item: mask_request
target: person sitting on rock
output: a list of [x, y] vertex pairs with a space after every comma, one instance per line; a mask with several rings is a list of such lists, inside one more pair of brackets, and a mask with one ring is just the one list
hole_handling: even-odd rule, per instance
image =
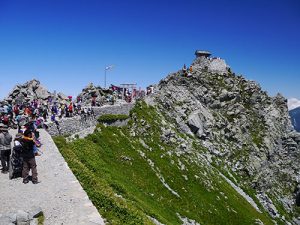
[[9, 159], [11, 152], [11, 147], [12, 137], [8, 132], [8, 127], [4, 125], [0, 125], [0, 147], [1, 157], [2, 173], [7, 173], [9, 168]]
[[29, 173], [31, 169], [32, 176], [32, 180], [33, 184], [37, 184], [38, 182], [38, 175], [36, 167], [37, 167], [35, 158], [34, 149], [35, 143], [33, 137], [32, 131], [30, 129], [26, 129], [28, 130], [25, 130], [24, 134], [20, 142], [23, 148], [22, 152], [23, 162], [23, 169], [22, 171], [23, 183], [26, 184], [29, 182]]
[[190, 66], [187, 71], [186, 73], [186, 77], [191, 77], [192, 76], [191, 71], [192, 73], [192, 66]]

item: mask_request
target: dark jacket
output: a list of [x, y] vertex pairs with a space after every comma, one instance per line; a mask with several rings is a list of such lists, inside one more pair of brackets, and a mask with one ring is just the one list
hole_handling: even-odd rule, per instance
[[11, 149], [11, 145], [12, 137], [8, 132], [1, 132], [0, 135], [0, 151], [5, 150], [9, 150]]
[[27, 160], [35, 157], [33, 150], [35, 142], [34, 144], [34, 141], [32, 139], [26, 138], [23, 137], [21, 141], [20, 142], [22, 146], [23, 150], [22, 151], [21, 157], [22, 156], [24, 160]]

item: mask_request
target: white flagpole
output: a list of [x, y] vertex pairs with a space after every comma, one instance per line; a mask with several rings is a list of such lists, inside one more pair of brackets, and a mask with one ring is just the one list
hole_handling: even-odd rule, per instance
[[104, 82], [104, 86], [106, 89], [106, 71], [113, 68], [115, 66], [113, 65], [108, 65], [110, 66], [105, 66], [105, 71]]
[[106, 75], [107, 67], [105, 67], [105, 71], [104, 84], [104, 88], [106, 88]]

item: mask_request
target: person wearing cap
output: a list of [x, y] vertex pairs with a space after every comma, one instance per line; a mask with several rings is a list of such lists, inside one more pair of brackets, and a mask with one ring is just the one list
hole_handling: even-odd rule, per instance
[[1, 157], [2, 173], [7, 173], [9, 168], [9, 160], [11, 152], [11, 147], [12, 137], [8, 132], [8, 127], [4, 125], [1, 124], [0, 127], [0, 147]]

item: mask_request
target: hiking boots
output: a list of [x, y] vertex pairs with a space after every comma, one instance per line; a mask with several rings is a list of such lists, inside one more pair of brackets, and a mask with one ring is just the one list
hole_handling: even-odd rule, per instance
[[38, 181], [32, 181], [33, 184], [37, 184], [41, 182]]
[[23, 179], [23, 183], [26, 184], [29, 182], [29, 179]]

